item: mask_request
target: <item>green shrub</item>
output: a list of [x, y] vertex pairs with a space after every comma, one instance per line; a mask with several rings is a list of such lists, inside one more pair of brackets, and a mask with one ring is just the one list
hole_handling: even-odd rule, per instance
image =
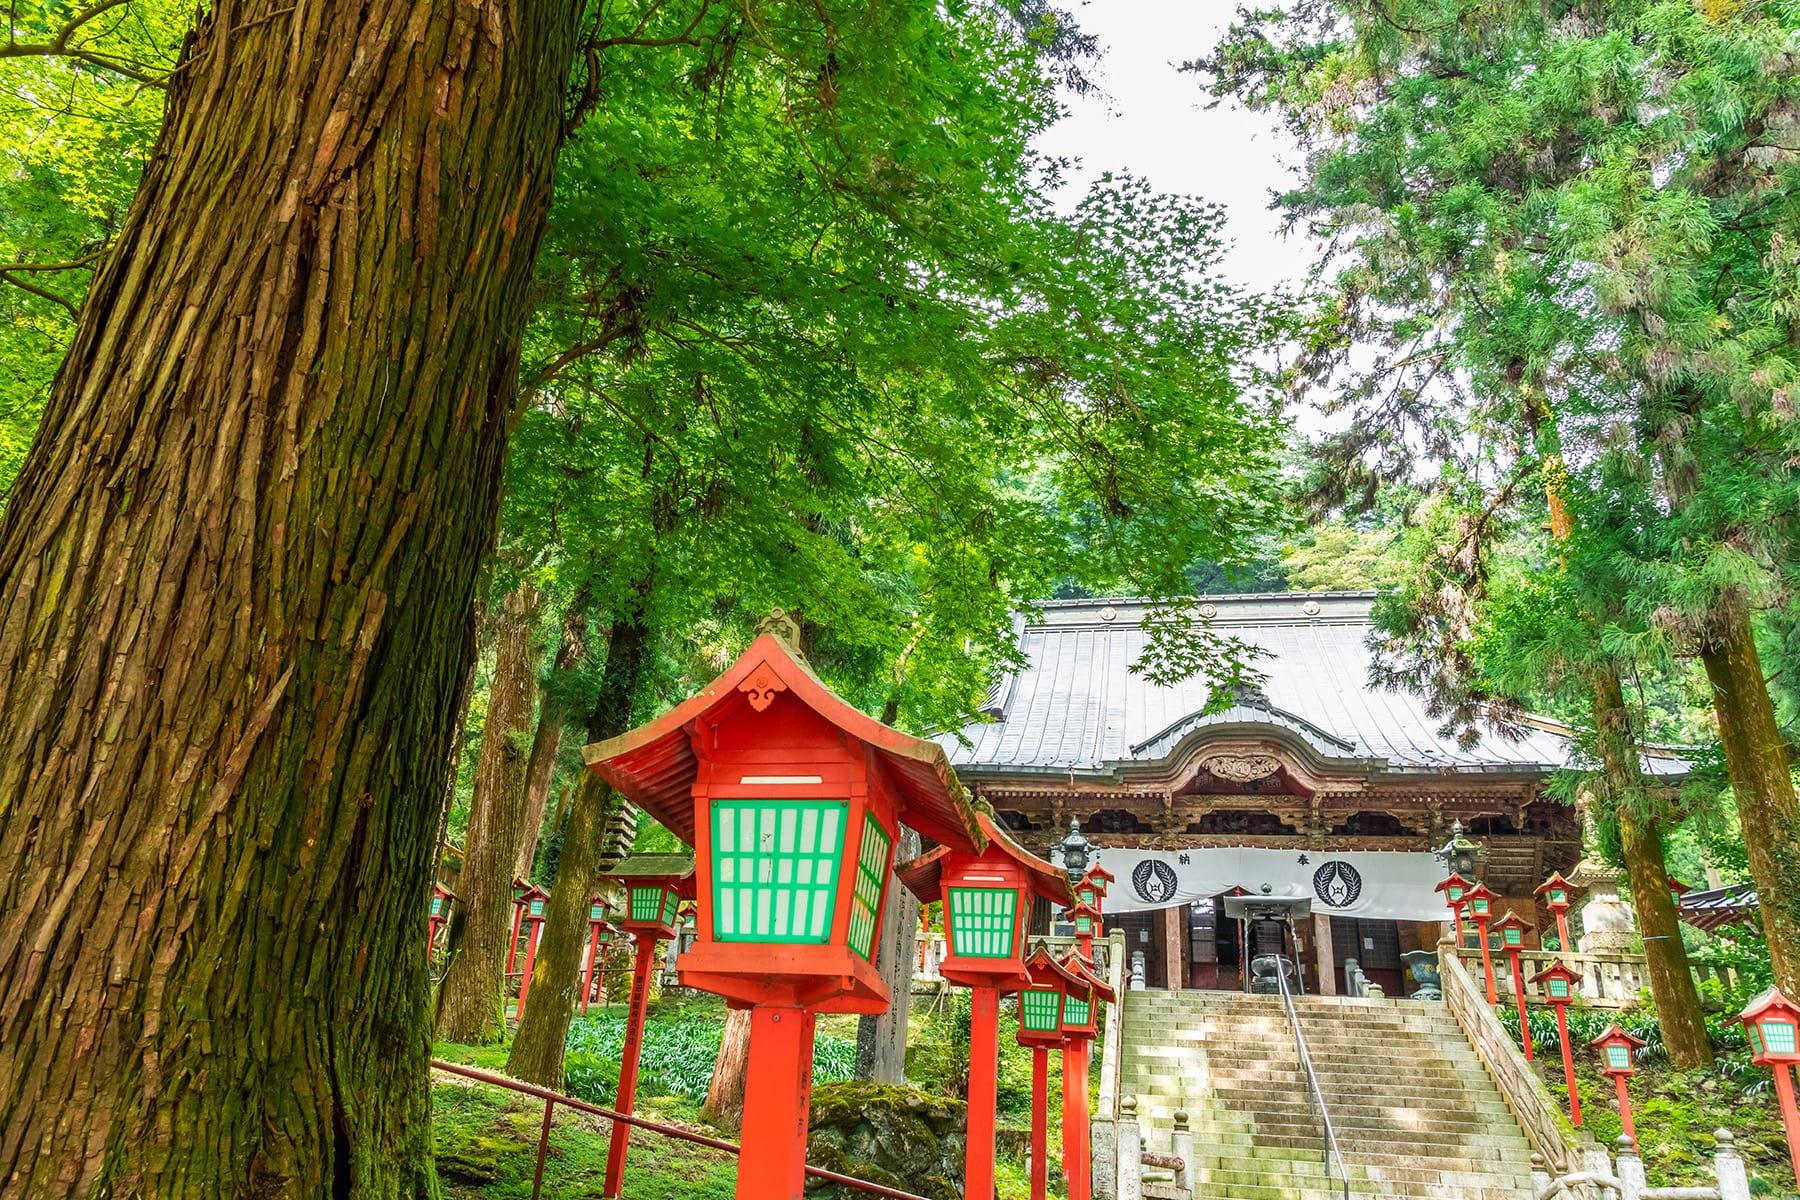
[[[666, 1012], [655, 1008], [647, 1021], [639, 1064], [638, 1093], [703, 1100], [716, 1063], [723, 1031], [722, 1010], [691, 1005], [671, 1006]], [[610, 1011], [572, 1021], [566, 1048], [566, 1076], [571, 1092], [594, 1103], [604, 1103], [575, 1088], [605, 1089], [609, 1098], [616, 1093], [626, 1022], [624, 1012]], [[822, 1033], [815, 1040], [814, 1073], [815, 1082], [846, 1081], [853, 1074], [856, 1048], [853, 1039]]]

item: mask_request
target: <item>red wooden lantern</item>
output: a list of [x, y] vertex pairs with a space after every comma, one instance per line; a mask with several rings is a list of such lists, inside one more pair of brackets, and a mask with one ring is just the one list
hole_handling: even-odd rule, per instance
[[1674, 905], [1679, 908], [1683, 896], [1692, 889], [1690, 885], [1670, 875], [1667, 881], [1671, 894], [1671, 898]]
[[1094, 961], [1093, 946], [1096, 939], [1104, 936], [1104, 920], [1099, 907], [1078, 903], [1067, 914], [1079, 943], [1082, 957], [1090, 963]]
[[1500, 898], [1482, 883], [1478, 883], [1465, 893], [1464, 899], [1476, 924], [1485, 975], [1487, 1001], [1491, 1004], [1497, 1003], [1497, 992], [1488, 935], [1488, 929], [1494, 900]]
[[515, 972], [517, 945], [526, 905], [526, 894], [534, 890], [531, 884], [515, 878], [512, 887], [512, 901], [514, 909], [506, 972], [509, 977]]
[[1533, 892], [1554, 915], [1557, 925], [1560, 950], [1564, 953], [1573, 953], [1574, 947], [1568, 924], [1567, 917], [1578, 889], [1557, 871]]
[[1464, 945], [1464, 933], [1462, 921], [1462, 915], [1466, 902], [1466, 894], [1477, 885], [1459, 874], [1453, 874], [1435, 886], [1435, 890], [1445, 896], [1445, 902], [1452, 912], [1457, 947]]
[[546, 919], [545, 915], [549, 894], [536, 887], [528, 887], [515, 898], [515, 929], [524, 931], [526, 954], [521, 976], [515, 1018], [522, 1022], [535, 963], [535, 954]]
[[[684, 854], [633, 855], [617, 863], [605, 877], [622, 895], [620, 926], [633, 939], [633, 976], [615, 1105], [617, 1111], [632, 1115], [647, 1011], [649, 985], [656, 965], [658, 940], [676, 935], [679, 903], [695, 894], [695, 866], [692, 858]], [[622, 1194], [623, 1170], [628, 1151], [631, 1126], [624, 1122], [613, 1122], [603, 1195], [616, 1198]]]
[[586, 763], [683, 841], [696, 846], [698, 917], [695, 943], [678, 960], [680, 981], [753, 1008], [737, 1194], [738, 1200], [791, 1200], [802, 1192], [815, 1014], [822, 1012], [879, 1013], [890, 999], [875, 962], [879, 922], [900, 821], [951, 850], [977, 854], [985, 841], [941, 747], [888, 728], [851, 707], [822, 684], [782, 640], [765, 633], [729, 668], [692, 698], [648, 724], [585, 750]]
[[428, 923], [428, 955], [435, 942], [438, 930], [448, 922], [458, 898], [455, 893], [439, 884], [434, 884], [430, 903]]
[[946, 954], [938, 969], [944, 978], [972, 989], [965, 1195], [986, 1197], [993, 1193], [998, 1064], [998, 1002], [1001, 992], [1025, 989], [1029, 979], [1024, 953], [1025, 927], [1033, 895], [1066, 906], [1074, 901], [1065, 873], [1019, 846], [986, 813], [976, 815], [987, 845], [978, 855], [942, 846], [899, 868], [899, 878], [924, 903], [942, 901], [946, 926]]
[[1613, 1024], [1590, 1044], [1602, 1055], [1602, 1072], [1614, 1080], [1624, 1132], [1635, 1140], [1635, 1130], [1627, 1081], [1636, 1071], [1634, 1052], [1645, 1045], [1644, 1041], [1629, 1034]]
[[1032, 1099], [1030, 1145], [1030, 1194], [1033, 1200], [1044, 1200], [1047, 1194], [1048, 1058], [1050, 1048], [1064, 1045], [1063, 1020], [1066, 1003], [1090, 1004], [1091, 988], [1084, 978], [1069, 971], [1040, 943], [1026, 960], [1028, 981], [1019, 994], [1019, 1028], [1016, 1038], [1019, 1044], [1032, 1050]]
[[1064, 1005], [1063, 1094], [1063, 1156], [1068, 1200], [1091, 1200], [1092, 1179], [1090, 1117], [1088, 1105], [1088, 1079], [1090, 1047], [1097, 1033], [1099, 1004], [1115, 1002], [1115, 993], [1078, 955], [1070, 953], [1061, 962], [1068, 971], [1084, 980], [1090, 989], [1087, 1003], [1072, 993]]
[[1559, 959], [1553, 961], [1551, 966], [1533, 976], [1531, 982], [1543, 985], [1545, 995], [1555, 1011], [1572, 1123], [1579, 1128], [1583, 1122], [1566, 1017], [1567, 1006], [1580, 994], [1581, 977], [1569, 969]]
[[1800, 1062], [1800, 1009], [1776, 988], [1770, 988], [1754, 998], [1740, 1015], [1752, 1050], [1752, 1062], [1772, 1067], [1791, 1161], [1800, 1174], [1800, 1112], [1796, 1112], [1796, 1096], [1790, 1068]]
[[583, 980], [581, 999], [581, 1010], [583, 1014], [587, 1013], [590, 1000], [594, 997], [596, 980], [600, 979], [603, 959], [619, 931], [609, 922], [610, 908], [600, 893], [593, 893], [590, 905], [590, 945]]
[[1111, 884], [1117, 878], [1101, 866], [1096, 864], [1089, 867], [1075, 887], [1075, 894], [1078, 904], [1087, 904], [1099, 912], [1103, 907], [1103, 901]]
[[1520, 959], [1525, 934], [1533, 927], [1510, 909], [1494, 923], [1493, 929], [1500, 934], [1502, 947], [1508, 956], [1521, 1034], [1523, 1053], [1526, 1060], [1531, 1061], [1535, 1055], [1527, 1015], [1526, 995]]

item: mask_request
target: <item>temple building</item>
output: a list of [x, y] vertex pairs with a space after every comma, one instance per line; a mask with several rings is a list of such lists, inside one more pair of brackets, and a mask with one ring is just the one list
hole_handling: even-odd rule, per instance
[[[1401, 954], [1435, 947], [1446, 912], [1434, 887], [1449, 871], [1432, 853], [1448, 842], [1455, 821], [1482, 845], [1482, 881], [1500, 897], [1493, 912], [1516, 909], [1541, 932], [1555, 927], [1532, 893], [1552, 871], [1571, 871], [1581, 856], [1581, 826], [1573, 808], [1544, 794], [1550, 775], [1570, 761], [1571, 729], [1532, 717], [1519, 737], [1490, 732], [1463, 746], [1415, 695], [1370, 682], [1371, 593], [1284, 593], [1216, 597], [1201, 607], [1215, 631], [1265, 651], [1253, 665], [1265, 680], [1223, 712], [1208, 713], [1209, 686], [1203, 678], [1161, 686], [1132, 670], [1145, 651], [1144, 601], [1124, 599], [1051, 602], [1018, 632], [1024, 667], [994, 688], [981, 721], [942, 739], [960, 778], [1036, 853], [1051, 857], [1074, 820], [1116, 882], [1106, 900], [1107, 927], [1122, 929], [1150, 987], [1239, 989], [1246, 960], [1275, 949], [1224, 916], [1224, 897], [1239, 894], [1304, 899], [1312, 911], [1288, 936], [1307, 992], [1341, 993], [1348, 958], [1392, 996], [1406, 993]], [[1652, 773], [1675, 775], [1686, 767], [1679, 758], [1651, 753], [1644, 762]]]

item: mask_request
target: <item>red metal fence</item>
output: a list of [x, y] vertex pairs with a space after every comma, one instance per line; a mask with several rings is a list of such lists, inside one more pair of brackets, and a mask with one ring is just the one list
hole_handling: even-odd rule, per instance
[[[532, 1197], [537, 1200], [541, 1188], [554, 1107], [560, 1105], [670, 1137], [735, 1154], [741, 1149], [737, 1144], [700, 1134], [675, 1126], [617, 1112], [546, 1089], [483, 1070], [435, 1059], [430, 1062], [434, 1069], [544, 1100], [545, 1105], [538, 1143]], [[887, 1200], [927, 1200], [917, 1195], [809, 1165], [805, 1167], [806, 1175], [864, 1191]]]

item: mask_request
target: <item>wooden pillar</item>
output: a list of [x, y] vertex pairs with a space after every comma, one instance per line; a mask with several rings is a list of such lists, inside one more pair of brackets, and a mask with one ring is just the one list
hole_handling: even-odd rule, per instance
[[1090, 1043], [1087, 1038], [1075, 1038], [1064, 1045], [1062, 1061], [1063, 1079], [1063, 1160], [1068, 1200], [1090, 1200], [1092, 1179], [1091, 1156], [1091, 1138], [1088, 1103], [1088, 1059]]
[[815, 1015], [797, 1008], [758, 1006], [752, 1009], [751, 1030], [736, 1200], [802, 1200], [811, 1086]]
[[[656, 934], [639, 932], [633, 935], [635, 943], [634, 971], [625, 1039], [621, 1056], [619, 1081], [614, 1102], [615, 1111], [632, 1116], [645, 1026], [650, 978], [656, 959]], [[614, 1121], [611, 1131], [607, 1163], [602, 1195], [614, 1199], [622, 1196], [623, 1174], [630, 1136], [631, 1125]], [[808, 1048], [809, 1068], [811, 1050], [809, 1041]]]
[[1332, 933], [1332, 920], [1329, 914], [1323, 913], [1312, 913], [1315, 953], [1319, 976], [1318, 992], [1322, 995], [1337, 995], [1338, 991], [1335, 977], [1336, 971], [1336, 956]]
[[1184, 919], [1186, 912], [1185, 906], [1177, 906], [1156, 910], [1163, 948], [1164, 966], [1164, 987], [1170, 990], [1179, 990], [1185, 986], [1183, 949], [1186, 932]]
[[1032, 1083], [1029, 1182], [1031, 1200], [1047, 1200], [1047, 1142], [1048, 1052], [1046, 1047], [1039, 1045], [1032, 1048]]

